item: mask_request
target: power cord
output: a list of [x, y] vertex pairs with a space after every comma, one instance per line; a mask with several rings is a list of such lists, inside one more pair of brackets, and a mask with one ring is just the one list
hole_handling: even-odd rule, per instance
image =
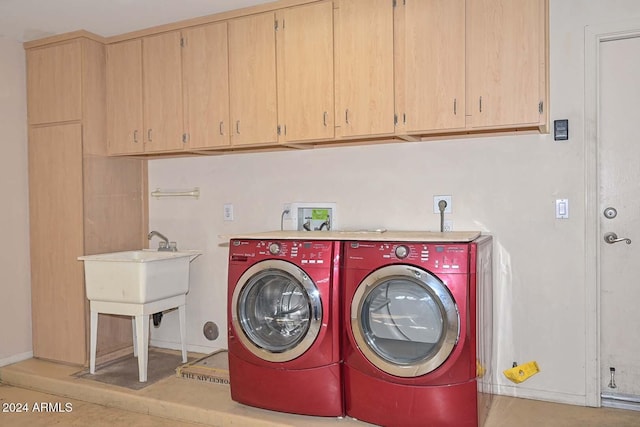
[[284, 217], [285, 215], [290, 213], [290, 210], [286, 209], [282, 211], [281, 216], [281, 232], [283, 229], [283, 225]]
[[440, 213], [440, 233], [444, 232], [444, 212], [448, 203], [444, 200], [442, 199], [438, 202], [438, 206]]

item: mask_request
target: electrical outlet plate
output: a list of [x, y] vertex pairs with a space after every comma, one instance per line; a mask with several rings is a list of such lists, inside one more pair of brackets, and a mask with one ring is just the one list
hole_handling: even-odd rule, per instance
[[447, 204], [444, 213], [452, 213], [452, 196], [450, 195], [435, 195], [433, 198], [433, 213], [437, 214], [441, 213], [440, 212], [438, 204], [441, 200], [445, 200]]
[[223, 215], [224, 221], [233, 221], [234, 219], [234, 211], [233, 204], [227, 203], [228, 204], [224, 204], [224, 208]]

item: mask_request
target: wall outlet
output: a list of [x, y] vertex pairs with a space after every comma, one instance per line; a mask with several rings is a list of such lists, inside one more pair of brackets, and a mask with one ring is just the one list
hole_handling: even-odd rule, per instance
[[228, 203], [230, 204], [224, 204], [224, 208], [223, 215], [224, 221], [233, 221], [234, 219], [234, 209], [233, 204]]
[[439, 207], [438, 205], [440, 201], [441, 200], [442, 200], [446, 201], [447, 205], [444, 211], [444, 213], [452, 213], [452, 196], [450, 195], [435, 195], [433, 198], [433, 213], [438, 214], [440, 213]]

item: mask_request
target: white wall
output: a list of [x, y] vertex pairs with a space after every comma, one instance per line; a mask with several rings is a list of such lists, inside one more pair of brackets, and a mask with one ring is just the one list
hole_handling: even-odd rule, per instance
[[27, 138], [25, 57], [22, 44], [0, 36], [0, 145], [1, 149], [0, 162], [0, 191], [3, 201], [0, 210], [0, 292], [0, 355], [0, 366], [31, 357], [32, 352], [29, 248], [28, 207]]
[[[193, 276], [188, 301], [188, 342], [193, 350], [209, 351], [225, 347], [227, 250], [223, 236], [239, 232], [278, 230], [281, 210], [284, 202], [303, 201], [337, 202], [341, 228], [371, 228], [435, 230], [439, 227], [438, 216], [432, 213], [432, 195], [450, 193], [453, 197], [453, 225], [455, 230], [481, 230], [495, 235], [495, 293], [498, 373], [517, 362], [537, 361], [542, 371], [517, 387], [498, 374], [499, 393], [579, 404], [585, 404], [585, 357], [586, 335], [585, 282], [585, 238], [584, 55], [584, 26], [640, 17], [640, 2], [633, 0], [550, 0], [550, 119], [569, 119], [570, 141], [554, 143], [552, 135], [522, 135], [300, 151], [157, 160], [149, 163], [149, 188], [202, 188], [200, 200], [150, 200], [150, 228], [163, 232], [182, 247], [202, 249], [205, 254], [192, 264]], [[177, 314], [169, 314], [151, 337], [156, 345], [178, 347]], [[211, 319], [221, 327], [221, 338], [210, 343], [202, 336], [202, 325]], [[556, 198], [570, 199], [570, 219], [555, 220], [554, 203]], [[234, 203], [235, 222], [223, 222], [223, 203]]]

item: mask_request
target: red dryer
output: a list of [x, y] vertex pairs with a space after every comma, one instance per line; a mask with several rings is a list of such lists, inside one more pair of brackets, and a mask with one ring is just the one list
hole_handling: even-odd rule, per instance
[[230, 241], [228, 286], [228, 336], [231, 397], [235, 401], [248, 405], [276, 411], [319, 416], [344, 416], [341, 372], [339, 323], [340, 317], [338, 272], [341, 249], [341, 243], [331, 241], [234, 239]]
[[[345, 242], [343, 274], [344, 338], [343, 342], [345, 401], [347, 415], [363, 421], [385, 426], [475, 427], [482, 423], [486, 405], [478, 390], [477, 374], [488, 371], [491, 361], [491, 337], [479, 336], [478, 324], [490, 326], [491, 308], [490, 300], [491, 274], [491, 236], [483, 236], [474, 241], [458, 243], [436, 242], [405, 242], [363, 241]], [[481, 313], [477, 310], [477, 292], [483, 292], [482, 299], [487, 302]]]

